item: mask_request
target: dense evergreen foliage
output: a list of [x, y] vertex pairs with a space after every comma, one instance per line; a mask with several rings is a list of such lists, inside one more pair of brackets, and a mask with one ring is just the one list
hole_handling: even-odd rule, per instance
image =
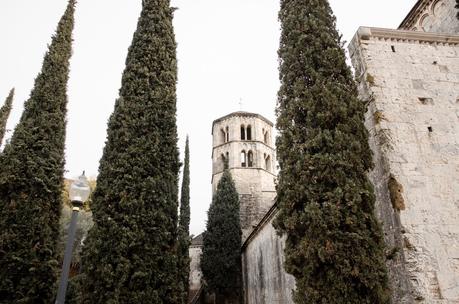
[[189, 251], [190, 241], [189, 231], [190, 219], [190, 167], [189, 140], [187, 136], [186, 140], [184, 166], [181, 192], [179, 226], [179, 251], [178, 255], [179, 261], [178, 266], [181, 283], [181, 287], [183, 294], [182, 299], [182, 303], [186, 304], [188, 301], [189, 279], [190, 265]]
[[241, 297], [242, 282], [241, 257], [241, 231], [239, 211], [239, 199], [234, 182], [228, 169], [226, 169], [219, 183], [211, 205], [208, 212], [208, 217], [206, 230], [203, 240], [203, 252], [201, 260], [201, 267], [204, 279], [208, 287], [209, 291], [217, 294], [217, 303], [223, 303], [222, 299], [233, 302], [238, 302]]
[[63, 183], [67, 92], [67, 86], [72, 43], [72, 33], [74, 22], [74, 0], [70, 0], [64, 15], [60, 21], [48, 51], [45, 55], [41, 72], [35, 80], [35, 85], [28, 100], [25, 104], [25, 109], [10, 142], [0, 157], [0, 303], [53, 303], [55, 290], [56, 274], [59, 267], [57, 260], [57, 243], [59, 235], [59, 221]]
[[6, 126], [8, 118], [12, 108], [12, 105], [14, 93], [14, 88], [13, 88], [6, 99], [4, 104], [0, 109], [0, 144], [1, 144], [6, 131]]
[[176, 85], [177, 77], [176, 44], [172, 25], [173, 13], [169, 0], [143, 0], [141, 14], [126, 61], [120, 92], [108, 124], [108, 137], [99, 168], [99, 174], [91, 208], [93, 212], [94, 227], [90, 231], [82, 252], [83, 284], [82, 296], [84, 303], [176, 303], [180, 302], [179, 283], [177, 270], [178, 175], [180, 167], [177, 145], [176, 106]]
[[357, 90], [350, 70], [347, 65], [332, 11], [327, 0], [281, 0], [281, 9], [279, 15], [282, 31], [279, 51], [281, 88], [278, 94], [277, 125], [279, 132], [277, 147], [280, 169], [277, 191], [277, 201], [280, 211], [275, 223], [277, 230], [287, 235], [285, 269], [296, 278], [295, 303], [360, 304], [388, 303], [389, 299], [382, 232], [374, 214], [374, 195], [372, 186], [366, 175], [372, 167], [372, 155], [368, 143], [368, 133], [364, 126], [365, 105], [357, 97]]

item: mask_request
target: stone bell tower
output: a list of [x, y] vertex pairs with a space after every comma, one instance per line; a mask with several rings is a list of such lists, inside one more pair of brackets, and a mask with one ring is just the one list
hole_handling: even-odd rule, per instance
[[225, 159], [228, 159], [228, 166], [236, 185], [240, 200], [240, 215], [243, 241], [248, 237], [253, 229], [272, 206], [275, 195], [275, 151], [273, 147], [272, 134], [273, 123], [259, 114], [244, 112], [235, 112], [215, 120], [212, 126], [213, 146], [212, 159], [213, 163], [212, 178], [212, 184], [213, 194], [216, 190], [218, 182], [223, 174]]

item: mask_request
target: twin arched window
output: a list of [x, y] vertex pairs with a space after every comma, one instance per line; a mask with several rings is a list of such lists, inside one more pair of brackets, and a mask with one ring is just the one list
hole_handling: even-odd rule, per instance
[[241, 140], [252, 140], [252, 136], [251, 127], [249, 124], [246, 128], [244, 125], [241, 125]]
[[246, 153], [245, 149], [244, 151], [243, 149], [241, 152], [241, 167], [253, 167], [254, 165], [254, 160], [253, 153], [251, 150]]

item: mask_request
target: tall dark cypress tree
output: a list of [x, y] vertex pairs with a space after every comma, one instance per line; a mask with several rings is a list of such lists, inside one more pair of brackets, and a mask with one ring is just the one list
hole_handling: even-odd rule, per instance
[[219, 182], [211, 205], [208, 212], [208, 217], [206, 230], [203, 240], [203, 252], [201, 260], [201, 267], [204, 279], [208, 287], [209, 291], [215, 293], [217, 297], [217, 303], [239, 303], [242, 294], [241, 237], [242, 233], [241, 231], [239, 211], [240, 207], [238, 194], [232, 176], [227, 168]]
[[189, 141], [188, 136], [186, 140], [184, 165], [181, 192], [180, 208], [179, 227], [179, 252], [178, 256], [179, 260], [178, 267], [178, 272], [181, 279], [181, 287], [183, 294], [182, 299], [182, 303], [186, 304], [188, 301], [189, 279], [190, 265], [189, 249], [190, 243], [189, 229], [190, 221], [190, 168]]
[[281, 9], [279, 15], [282, 31], [279, 51], [281, 88], [278, 94], [277, 117], [278, 138], [277, 147], [280, 169], [277, 191], [277, 201], [280, 211], [275, 224], [279, 231], [287, 235], [285, 267], [296, 279], [295, 303], [359, 304], [366, 303], [370, 304], [389, 303], [388, 288], [382, 232], [374, 213], [374, 192], [367, 175], [372, 166], [372, 155], [368, 142], [368, 133], [364, 126], [365, 105], [357, 97], [357, 90], [350, 70], [345, 61], [345, 55], [332, 11], [327, 0], [281, 0]]
[[177, 144], [176, 111], [176, 88], [177, 74], [176, 45], [172, 23], [173, 13], [169, 0], [143, 0], [141, 15], [128, 53], [119, 96], [108, 124], [108, 138], [100, 164], [96, 190], [93, 196], [92, 208], [95, 225], [89, 233], [83, 252], [82, 262], [84, 275], [82, 295], [85, 303], [178, 303], [181, 295], [178, 291], [179, 282], [177, 270], [178, 175], [180, 167]]
[[0, 144], [1, 144], [6, 131], [6, 127], [7, 121], [11, 111], [14, 93], [14, 88], [13, 88], [6, 99], [4, 104], [0, 109]]
[[0, 157], [0, 303], [52, 303], [58, 265], [56, 252], [59, 233], [59, 221], [63, 183], [67, 93], [67, 86], [72, 43], [72, 33], [74, 22], [74, 0], [70, 0], [44, 59], [41, 72], [35, 80], [35, 85], [28, 100], [25, 104], [25, 109], [10, 142]]

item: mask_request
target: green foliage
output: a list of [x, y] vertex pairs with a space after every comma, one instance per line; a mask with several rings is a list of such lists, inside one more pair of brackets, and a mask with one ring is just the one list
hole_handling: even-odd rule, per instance
[[60, 21], [48, 51], [44, 58], [42, 69], [36, 80], [29, 99], [25, 104], [25, 109], [10, 142], [0, 157], [0, 303], [52, 303], [54, 298], [56, 276], [58, 272], [57, 249], [57, 242], [59, 235], [59, 221], [63, 180], [67, 93], [67, 85], [72, 43], [72, 33], [74, 22], [74, 0], [70, 0], [64, 15]]
[[190, 265], [189, 249], [190, 243], [189, 227], [190, 223], [190, 169], [189, 140], [187, 136], [185, 150], [185, 156], [181, 191], [180, 210], [179, 225], [178, 232], [179, 230], [178, 240], [179, 244], [178, 263], [178, 272], [180, 277], [182, 294], [182, 303], [186, 304], [188, 301], [189, 279]]
[[239, 199], [234, 182], [228, 169], [226, 169], [219, 183], [211, 205], [208, 212], [208, 218], [206, 230], [203, 240], [203, 252], [201, 260], [201, 267], [204, 279], [210, 291], [215, 293], [219, 297], [229, 298], [238, 301], [241, 297], [242, 292], [241, 249], [241, 230], [239, 212]]
[[376, 304], [389, 302], [387, 271], [385, 266], [384, 243], [380, 226], [374, 215], [374, 205], [375, 199], [372, 186], [366, 175], [372, 167], [372, 155], [368, 143], [368, 133], [364, 126], [365, 105], [357, 97], [357, 90], [350, 70], [346, 65], [344, 52], [329, 3], [325, 0], [281, 0], [280, 20], [282, 29], [279, 52], [281, 89], [278, 94], [277, 117], [277, 126], [279, 133], [277, 144], [280, 171], [277, 189], [277, 202], [280, 210], [275, 222], [276, 229], [287, 236], [285, 269], [296, 278], [295, 303], [359, 304], [366, 303]]
[[4, 104], [0, 109], [0, 144], [1, 144], [6, 131], [6, 126], [8, 118], [12, 108], [12, 105], [14, 93], [14, 88], [13, 88], [6, 99]]
[[177, 145], [176, 106], [176, 85], [177, 77], [176, 44], [172, 25], [173, 13], [169, 0], [143, 0], [141, 14], [128, 54], [119, 97], [108, 124], [108, 137], [99, 168], [99, 173], [91, 207], [94, 223], [83, 248], [82, 260], [83, 274], [81, 295], [84, 303], [179, 303], [180, 297], [177, 269], [178, 175], [180, 167]]

